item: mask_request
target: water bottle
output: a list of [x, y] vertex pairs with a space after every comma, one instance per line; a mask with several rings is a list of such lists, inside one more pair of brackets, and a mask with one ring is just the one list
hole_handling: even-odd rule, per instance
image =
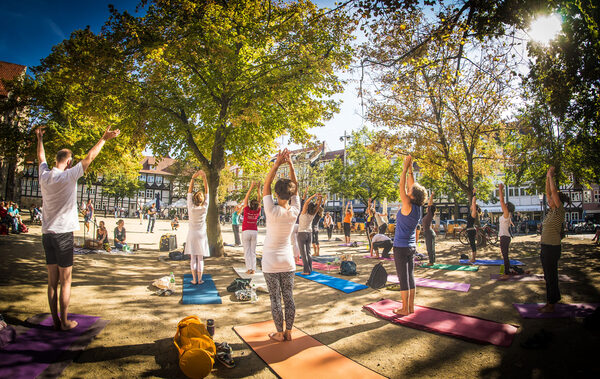
[[212, 319], [207, 319], [207, 330], [211, 337], [211, 339], [214, 335], [215, 331], [214, 320]]
[[501, 264], [500, 267], [500, 275], [504, 275], [505, 271], [505, 269], [504, 264]]
[[175, 287], [175, 279], [174, 274], [172, 271], [170, 274], [169, 287], [169, 289], [173, 290]]
[[253, 282], [251, 282], [251, 302], [254, 303], [259, 300], [256, 292], [256, 284]]

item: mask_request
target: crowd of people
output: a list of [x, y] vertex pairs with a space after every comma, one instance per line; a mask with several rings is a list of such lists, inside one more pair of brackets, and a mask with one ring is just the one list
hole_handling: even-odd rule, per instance
[[9, 233], [9, 231], [14, 234], [18, 234], [23, 232], [27, 232], [27, 228], [23, 222], [20, 210], [18, 204], [11, 201], [6, 202], [2, 201], [0, 203], [0, 233], [5, 235]]

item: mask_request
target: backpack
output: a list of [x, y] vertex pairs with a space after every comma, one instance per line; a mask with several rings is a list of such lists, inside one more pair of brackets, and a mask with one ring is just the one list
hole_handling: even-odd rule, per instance
[[182, 372], [189, 378], [203, 378], [210, 374], [213, 367], [216, 353], [216, 346], [205, 326], [197, 316], [188, 316], [180, 321], [177, 327], [177, 331], [173, 339], [173, 342], [179, 353], [179, 365]]
[[251, 280], [250, 278], [246, 279], [240, 278], [235, 278], [233, 282], [227, 287], [227, 291], [230, 292], [235, 292], [239, 290], [245, 289], [249, 289]]
[[369, 278], [366, 283], [366, 285], [374, 289], [378, 289], [382, 288], [386, 285], [387, 281], [387, 277], [388, 275], [386, 270], [381, 262], [374, 266], [372, 270]]
[[28, 228], [25, 224], [21, 223], [19, 225], [19, 231], [22, 233], [26, 233], [28, 232]]
[[357, 275], [356, 266], [356, 264], [352, 261], [342, 261], [341, 263], [340, 270], [340, 274], [343, 275], [352, 276]]

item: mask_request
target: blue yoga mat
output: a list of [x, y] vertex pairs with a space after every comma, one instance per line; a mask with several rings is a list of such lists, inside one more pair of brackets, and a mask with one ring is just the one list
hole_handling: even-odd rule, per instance
[[322, 263], [334, 262], [336, 258], [335, 256], [313, 256], [312, 259], [314, 261]]
[[191, 284], [192, 276], [191, 274], [185, 274], [183, 277], [183, 289], [182, 304], [221, 304], [222, 302], [214, 283], [210, 274], [203, 274], [202, 279], [204, 283], [197, 285]]
[[296, 275], [306, 279], [314, 281], [344, 292], [345, 293], [349, 293], [368, 288], [366, 285], [361, 284], [335, 277], [319, 273], [313, 271], [311, 274], [307, 275], [297, 272]]
[[[477, 259], [474, 264], [477, 265], [501, 265], [505, 262], [502, 260], [483, 260]], [[515, 266], [523, 265], [525, 264], [517, 260], [510, 260], [510, 265]], [[461, 259], [460, 262], [462, 264], [470, 264], [469, 260], [465, 259]]]

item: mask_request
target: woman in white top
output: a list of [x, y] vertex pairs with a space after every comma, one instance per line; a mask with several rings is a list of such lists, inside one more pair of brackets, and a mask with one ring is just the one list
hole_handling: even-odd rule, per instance
[[[190, 266], [192, 274], [192, 279], [191, 284], [199, 284], [203, 283], [202, 278], [203, 269], [204, 265], [203, 260], [203, 256], [210, 256], [206, 228], [206, 218], [208, 206], [208, 185], [206, 175], [203, 170], [198, 170], [192, 177], [189, 184], [187, 196], [187, 204], [189, 219], [189, 228], [184, 253], [191, 255], [191, 259]], [[194, 193], [194, 180], [201, 175], [204, 182], [204, 191], [198, 191]]]
[[[299, 224], [298, 228], [297, 239], [303, 266], [303, 274], [308, 275], [312, 273], [312, 268], [311, 247], [312, 225], [313, 219], [321, 207], [322, 198], [320, 194], [315, 194], [306, 200], [303, 206], [302, 211], [299, 217]], [[317, 200], [314, 204], [312, 200], [317, 196]]]
[[[288, 150], [285, 149], [277, 155], [275, 163], [266, 177], [263, 189], [263, 204], [266, 221], [266, 236], [264, 242], [262, 261], [262, 268], [270, 296], [272, 315], [277, 332], [268, 334], [271, 339], [279, 342], [292, 339], [291, 332], [295, 316], [295, 306], [293, 298], [294, 272], [296, 268], [290, 238], [297, 218], [299, 214], [299, 198], [297, 194], [298, 186], [293, 164]], [[278, 169], [284, 163], [289, 163], [290, 179], [279, 178], [274, 187], [277, 197], [277, 203], [275, 204], [271, 195], [271, 185]], [[282, 296], [285, 307], [285, 323], [286, 329], [284, 333], [283, 326]]]
[[511, 235], [509, 229], [512, 222], [512, 213], [514, 212], [515, 208], [514, 204], [510, 202], [505, 203], [504, 196], [504, 186], [501, 182], [499, 185], [499, 192], [500, 202], [503, 214], [499, 218], [499, 233], [501, 253], [504, 261], [504, 275], [501, 276], [501, 279], [507, 279], [509, 275], [513, 273], [510, 270], [509, 248], [511, 240]]
[[333, 220], [331, 215], [328, 211], [325, 215], [323, 223], [323, 225], [327, 232], [328, 238], [328, 240], [331, 240], [333, 227]]

